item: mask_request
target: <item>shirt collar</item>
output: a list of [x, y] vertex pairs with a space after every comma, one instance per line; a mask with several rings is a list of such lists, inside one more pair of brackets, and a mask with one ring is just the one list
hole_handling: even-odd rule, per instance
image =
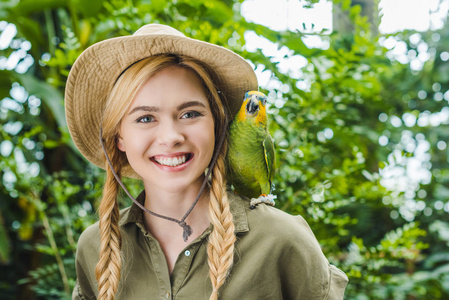
[[[246, 210], [245, 205], [249, 207], [249, 202], [236, 195], [232, 192], [228, 192], [228, 198], [230, 206], [231, 213], [233, 214], [233, 220], [235, 228], [235, 232], [238, 233], [248, 232], [249, 228]], [[127, 208], [122, 211], [122, 214], [119, 222], [119, 226], [124, 226], [129, 223], [142, 223], [143, 221], [142, 213], [143, 213], [142, 209], [133, 203], [130, 208]], [[143, 205], [145, 197], [145, 193], [143, 190], [136, 199], [139, 203]]]

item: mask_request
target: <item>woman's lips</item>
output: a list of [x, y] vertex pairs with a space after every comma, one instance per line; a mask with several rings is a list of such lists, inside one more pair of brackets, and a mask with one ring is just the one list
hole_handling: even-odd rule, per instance
[[166, 167], [177, 167], [187, 163], [192, 159], [193, 155], [194, 154], [188, 153], [179, 153], [181, 154], [161, 155], [155, 155], [150, 159], [158, 165]]

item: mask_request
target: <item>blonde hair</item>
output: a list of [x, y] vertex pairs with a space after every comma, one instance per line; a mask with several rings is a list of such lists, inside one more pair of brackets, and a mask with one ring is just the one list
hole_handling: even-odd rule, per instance
[[[129, 166], [125, 154], [118, 150], [117, 146], [118, 130], [122, 119], [139, 89], [152, 75], [169, 66], [175, 66], [187, 69], [196, 74], [202, 83], [214, 118], [215, 128], [215, 151], [218, 151], [218, 157], [211, 173], [211, 184], [209, 202], [209, 219], [213, 226], [207, 249], [210, 279], [212, 286], [212, 293], [209, 300], [214, 300], [218, 298], [218, 291], [224, 283], [233, 263], [235, 237], [233, 220], [226, 192], [225, 165], [226, 139], [221, 147], [218, 146], [220, 137], [225, 137], [227, 128], [226, 109], [217, 89], [220, 80], [207, 65], [188, 57], [169, 54], [149, 57], [130, 66], [119, 78], [110, 94], [105, 107], [102, 126], [104, 142], [113, 167], [118, 175]], [[96, 267], [95, 274], [98, 282], [99, 300], [111, 300], [115, 298], [119, 283], [122, 259], [121, 254], [121, 236], [118, 224], [119, 212], [117, 197], [119, 186], [113, 175], [112, 171], [105, 158], [107, 176], [103, 194], [99, 209], [101, 244], [99, 261]]]

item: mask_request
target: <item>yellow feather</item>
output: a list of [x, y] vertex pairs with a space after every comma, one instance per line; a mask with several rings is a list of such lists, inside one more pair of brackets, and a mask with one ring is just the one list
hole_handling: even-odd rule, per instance
[[255, 117], [256, 124], [266, 124], [267, 120], [266, 107], [265, 105], [260, 105], [259, 110], [259, 112], [256, 118]]
[[246, 98], [243, 102], [241, 107], [236, 117], [236, 119], [240, 122], [244, 121], [246, 118], [246, 114], [245, 107], [248, 101]]

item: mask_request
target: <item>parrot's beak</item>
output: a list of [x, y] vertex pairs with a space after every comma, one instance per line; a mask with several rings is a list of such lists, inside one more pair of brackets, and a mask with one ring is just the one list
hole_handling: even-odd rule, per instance
[[252, 116], [256, 115], [259, 109], [259, 102], [256, 97], [251, 97], [246, 105], [246, 113], [248, 116]]

